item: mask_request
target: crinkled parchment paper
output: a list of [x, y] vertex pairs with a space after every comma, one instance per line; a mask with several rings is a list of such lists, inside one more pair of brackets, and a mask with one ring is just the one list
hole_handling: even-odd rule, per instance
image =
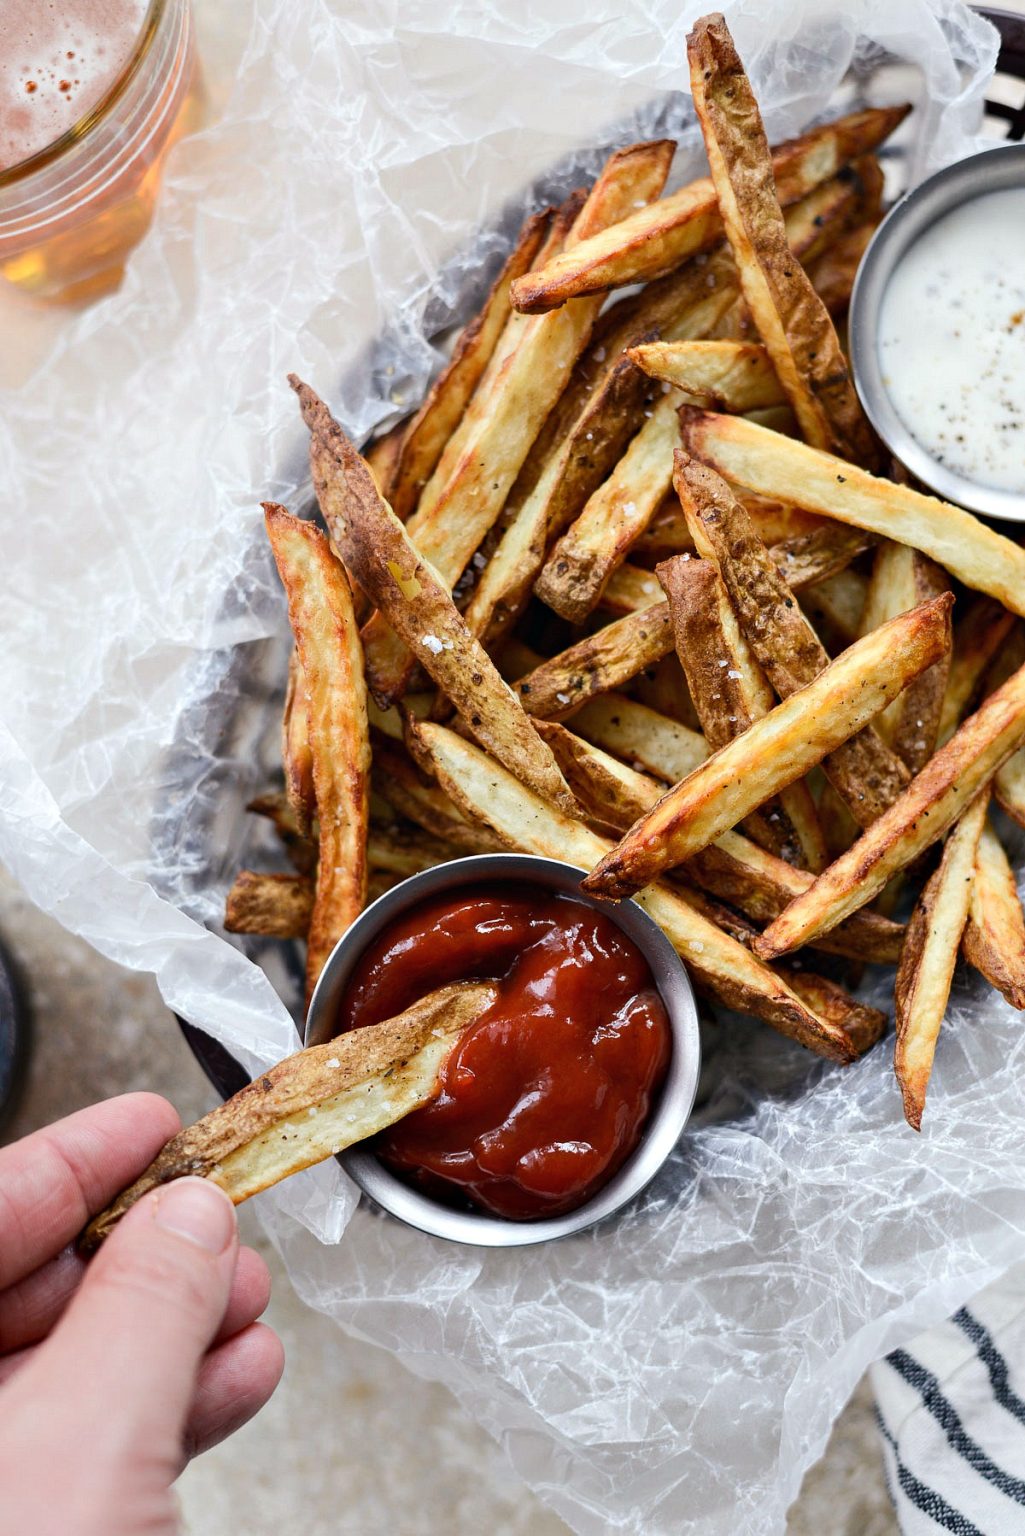
[[[43, 366], [0, 410], [4, 591], [0, 669], [0, 854], [40, 905], [113, 959], [155, 975], [167, 1001], [257, 1067], [293, 1048], [294, 979], [279, 958], [267, 974], [203, 923], [215, 920], [232, 869], [260, 854], [242, 806], [271, 774], [283, 658], [283, 608], [263, 544], [259, 498], [306, 505], [304, 443], [285, 371], [307, 375], [357, 436], [417, 397], [438, 357], [427, 340], [479, 296], [531, 194], [561, 191], [598, 167], [597, 146], [667, 129], [692, 144], [683, 38], [700, 5], [632, 0], [604, 15], [578, 0], [423, 0], [358, 9], [317, 0], [199, 3], [212, 124], [174, 152], [158, 219], [118, 295], [67, 323]], [[905, 1129], [885, 1047], [846, 1072], [818, 1064], [753, 1021], [727, 1021], [710, 1031], [709, 1095], [693, 1129], [640, 1206], [609, 1227], [554, 1247], [503, 1255], [445, 1246], [361, 1209], [336, 1165], [302, 1176], [260, 1202], [301, 1295], [351, 1330], [396, 1352], [418, 1373], [444, 1381], [503, 1443], [519, 1472], [580, 1532], [774, 1532], [837, 1412], [870, 1359], [948, 1311], [1020, 1253], [1025, 1225], [1022, 1020], [970, 978], [957, 983], [921, 1139]], [[996, 38], [953, 0], [746, 1], [729, 12], [775, 137], [796, 131], [824, 108], [850, 64], [887, 48], [918, 66], [915, 174], [971, 149]]]

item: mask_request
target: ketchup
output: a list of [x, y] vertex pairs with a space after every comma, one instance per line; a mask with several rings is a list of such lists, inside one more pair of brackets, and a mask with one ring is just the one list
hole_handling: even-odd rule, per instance
[[609, 917], [569, 897], [518, 884], [502, 888], [480, 886], [449, 893], [391, 924], [366, 951], [350, 980], [340, 1011], [339, 1031], [376, 1023], [399, 1013], [427, 992], [458, 980], [491, 978], [500, 985], [496, 1003], [466, 1032], [446, 1062], [437, 1098], [378, 1136], [374, 1149], [390, 1166], [433, 1195], [514, 1219], [538, 1218], [572, 1210], [603, 1186], [637, 1145], [669, 1064], [669, 1021], [645, 958]]

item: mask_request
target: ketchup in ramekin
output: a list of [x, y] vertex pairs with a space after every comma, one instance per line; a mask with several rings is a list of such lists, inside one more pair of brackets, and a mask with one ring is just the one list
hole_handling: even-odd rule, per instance
[[446, 1064], [438, 1097], [379, 1136], [374, 1149], [392, 1168], [435, 1197], [521, 1221], [560, 1214], [580, 1206], [608, 1181], [638, 1144], [666, 1074], [671, 1050], [670, 1022], [645, 957], [609, 917], [576, 900], [518, 883], [509, 887], [480, 886], [438, 897], [397, 920], [382, 932], [357, 963], [340, 1007], [339, 1031], [376, 1023], [397, 1014], [423, 994], [457, 980], [489, 978], [500, 984], [496, 1004], [465, 1034]]

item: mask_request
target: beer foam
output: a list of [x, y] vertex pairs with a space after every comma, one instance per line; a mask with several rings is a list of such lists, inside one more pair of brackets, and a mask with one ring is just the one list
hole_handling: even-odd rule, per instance
[[139, 37], [148, 7], [147, 0], [0, 0], [0, 171], [36, 153], [66, 132], [103, 97], [127, 62]]

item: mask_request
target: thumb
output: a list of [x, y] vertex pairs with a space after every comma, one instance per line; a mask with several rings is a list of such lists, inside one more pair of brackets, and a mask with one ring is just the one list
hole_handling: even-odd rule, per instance
[[189, 1178], [172, 1182], [141, 1201], [129, 1211], [92, 1262], [73, 1303], [33, 1363], [41, 1373], [52, 1373], [55, 1403], [60, 1401], [70, 1379], [88, 1386], [67, 1405], [69, 1434], [75, 1436], [75, 1417], [83, 1418], [94, 1462], [119, 1463], [125, 1476], [131, 1467], [166, 1462], [168, 1484], [178, 1473], [184, 1426], [194, 1390], [198, 1367], [224, 1316], [239, 1248], [235, 1210], [225, 1193], [205, 1179]]

